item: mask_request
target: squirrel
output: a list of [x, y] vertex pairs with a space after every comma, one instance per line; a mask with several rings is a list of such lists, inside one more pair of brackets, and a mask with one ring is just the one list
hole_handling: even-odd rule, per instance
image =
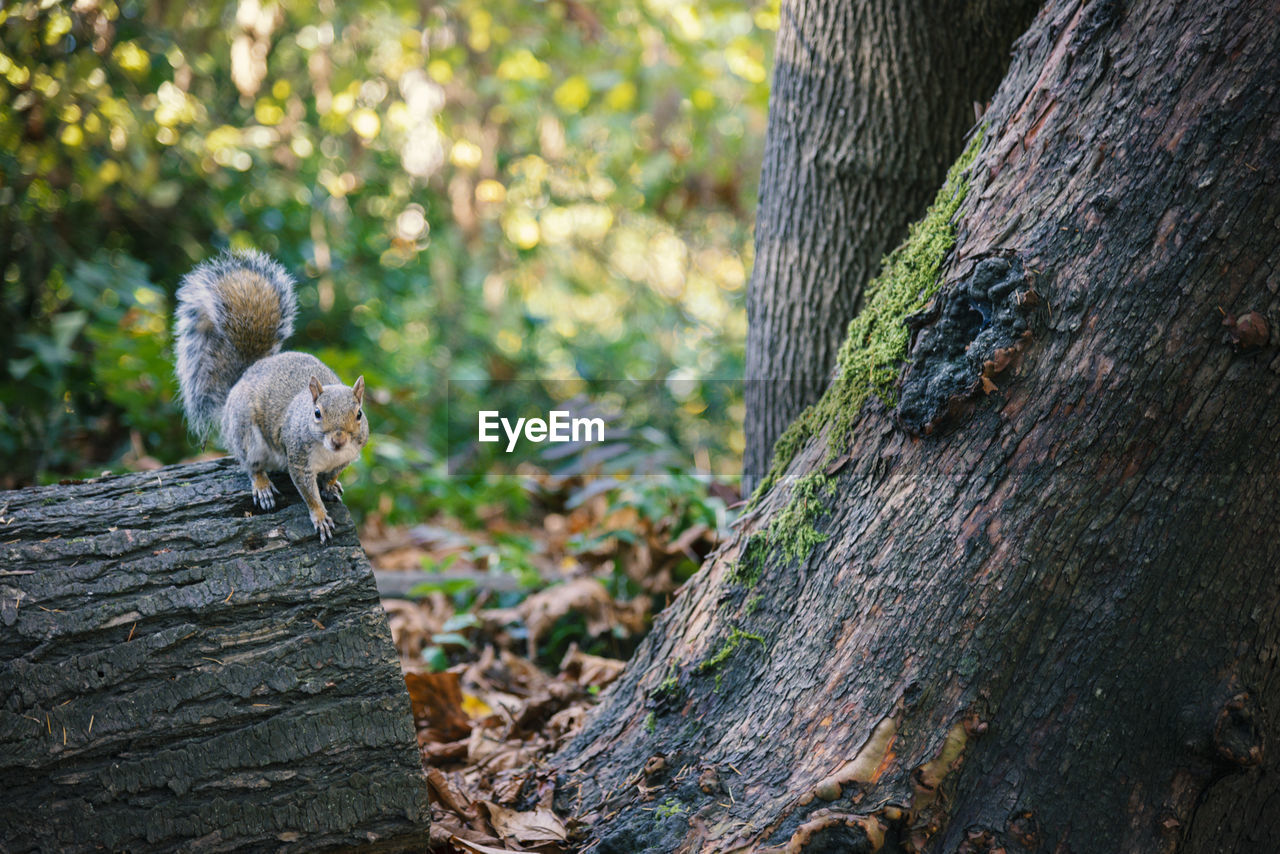
[[266, 511], [274, 508], [277, 491], [266, 473], [286, 469], [305, 503], [322, 544], [333, 535], [334, 523], [321, 498], [338, 499], [344, 491], [338, 477], [366, 444], [370, 431], [363, 410], [364, 376], [348, 387], [314, 355], [280, 349], [292, 332], [296, 308], [293, 279], [277, 262], [257, 251], [227, 253], [196, 266], [180, 283], [175, 314], [176, 370], [184, 409], [193, 432], [205, 441], [216, 422], [220, 427], [223, 444], [249, 476], [254, 503]]

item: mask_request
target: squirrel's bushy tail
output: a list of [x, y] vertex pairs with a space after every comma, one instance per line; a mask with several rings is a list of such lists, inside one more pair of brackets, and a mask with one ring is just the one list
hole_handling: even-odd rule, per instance
[[230, 389], [251, 364], [277, 352], [292, 332], [296, 306], [292, 278], [278, 263], [258, 251], [227, 253], [197, 266], [185, 276], [177, 293], [175, 320], [176, 370], [189, 427], [204, 440], [218, 420]]

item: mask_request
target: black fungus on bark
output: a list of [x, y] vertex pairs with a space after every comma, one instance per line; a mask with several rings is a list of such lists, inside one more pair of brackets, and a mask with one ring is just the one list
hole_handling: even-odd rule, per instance
[[1007, 368], [1014, 348], [1027, 345], [1032, 328], [1031, 320], [1039, 299], [1031, 288], [1021, 261], [1013, 254], [989, 257], [977, 262], [971, 274], [940, 292], [929, 309], [906, 322], [916, 331], [916, 340], [908, 355], [908, 365], [902, 379], [895, 416], [902, 425], [915, 435], [929, 435], [969, 408], [977, 395], [994, 389], [994, 376]]

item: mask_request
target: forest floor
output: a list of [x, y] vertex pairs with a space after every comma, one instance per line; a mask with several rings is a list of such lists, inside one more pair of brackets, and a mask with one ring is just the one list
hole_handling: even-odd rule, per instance
[[468, 528], [444, 517], [411, 527], [386, 528], [367, 522], [360, 536], [375, 569], [407, 684], [431, 797], [433, 852], [558, 851], [572, 850], [579, 828], [550, 808], [555, 783], [542, 760], [575, 735], [600, 693], [614, 681], [659, 610], [726, 535], [735, 488], [718, 482], [676, 485], [650, 479], [640, 483], [612, 479], [539, 476], [531, 481], [538, 500], [516, 522], [499, 506], [482, 513], [481, 526]]

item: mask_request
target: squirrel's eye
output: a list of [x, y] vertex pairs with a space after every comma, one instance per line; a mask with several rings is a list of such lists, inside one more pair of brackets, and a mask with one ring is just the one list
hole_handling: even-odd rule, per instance
[[314, 416], [316, 420], [321, 420], [322, 416], [321, 410], [317, 407], [314, 411]]
[[355, 416], [358, 421], [362, 418], [362, 409], [357, 409]]

